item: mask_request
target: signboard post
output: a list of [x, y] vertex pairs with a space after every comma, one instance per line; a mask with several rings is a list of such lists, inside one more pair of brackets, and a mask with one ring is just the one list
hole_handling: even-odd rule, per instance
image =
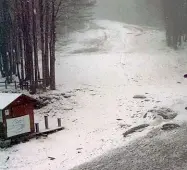
[[0, 123], [4, 122], [3, 121], [2, 109], [1, 111], [0, 109]]

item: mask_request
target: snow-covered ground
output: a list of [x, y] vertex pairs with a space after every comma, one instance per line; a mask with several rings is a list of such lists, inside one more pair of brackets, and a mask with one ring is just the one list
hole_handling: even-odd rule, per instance
[[[187, 50], [185, 49], [174, 51], [166, 47], [164, 33], [160, 31], [111, 21], [91, 21], [85, 29], [72, 33], [68, 39], [68, 45], [62, 47], [64, 38], [58, 42], [57, 63], [57, 78], [58, 90], [46, 94], [54, 100], [48, 106], [36, 111], [36, 121], [43, 123], [43, 115], [49, 114], [50, 120], [50, 127], [56, 127], [56, 118], [60, 117], [65, 130], [49, 136], [46, 138], [34, 139], [26, 143], [17, 145], [7, 149], [0, 149], [0, 169], [18, 170], [27, 170], [31, 169], [36, 170], [65, 170], [90, 160], [110, 150], [126, 144], [137, 137], [144, 135], [152, 129], [158, 126], [164, 122], [159, 116], [155, 119], [147, 118], [143, 118], [147, 111], [154, 108], [166, 107], [171, 109], [178, 113], [178, 116], [172, 121], [181, 123], [187, 119], [187, 114], [185, 109], [187, 101], [187, 80], [183, 79], [183, 75], [186, 73], [187, 57], [186, 58]], [[122, 133], [131, 127], [143, 123], [151, 123], [151, 126], [141, 133], [137, 133], [127, 138], [123, 138]], [[134, 99], [133, 95], [145, 95], [147, 99]], [[61, 93], [66, 93], [67, 97], [62, 97]], [[49, 159], [54, 156], [54, 160]]]

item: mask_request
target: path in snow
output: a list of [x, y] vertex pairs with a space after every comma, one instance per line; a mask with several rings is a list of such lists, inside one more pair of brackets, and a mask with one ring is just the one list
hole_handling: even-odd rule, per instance
[[[54, 126], [57, 117], [63, 118], [63, 124], [66, 128], [66, 130], [50, 136], [46, 139], [33, 140], [27, 143], [15, 146], [0, 152], [0, 169], [20, 170], [29, 169], [41, 170], [42, 169], [69, 169], [86, 161], [88, 161], [112, 149], [122, 146], [136, 137], [144, 135], [162, 123], [160, 119], [153, 121], [151, 126], [143, 132], [123, 139], [122, 133], [130, 127], [149, 120], [143, 118], [146, 112], [154, 107], [160, 107], [165, 106], [179, 112], [179, 116], [173, 121], [179, 121], [187, 119], [187, 115], [184, 108], [187, 101], [187, 97], [185, 95], [187, 82], [183, 81], [183, 76], [186, 72], [185, 67], [187, 63], [186, 50], [173, 51], [165, 46], [164, 38], [164, 34], [158, 31], [110, 21], [95, 21], [89, 24], [89, 29], [73, 33], [69, 39], [70, 43], [62, 47], [63, 42], [59, 40], [57, 56], [57, 75], [58, 91], [52, 93], [60, 93], [69, 91], [71, 98], [61, 100], [52, 104], [40, 111], [37, 111], [36, 120], [41, 122], [42, 119], [41, 112], [50, 112], [51, 127]], [[137, 100], [132, 97], [137, 94], [141, 94], [146, 95], [147, 99]], [[51, 161], [48, 156], [56, 158], [55, 160]], [[9, 160], [5, 161], [9, 155]], [[70, 107], [74, 109], [66, 109]], [[56, 112], [52, 115], [51, 112]]]

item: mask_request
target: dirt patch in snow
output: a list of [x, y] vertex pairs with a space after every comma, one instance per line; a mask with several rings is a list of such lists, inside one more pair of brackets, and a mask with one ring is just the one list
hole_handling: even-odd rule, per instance
[[44, 94], [36, 96], [34, 97], [38, 100], [37, 109], [37, 113], [43, 115], [49, 115], [53, 117], [54, 116], [56, 116], [56, 114], [63, 114], [61, 113], [69, 111], [73, 110], [73, 109], [76, 104], [76, 103], [73, 98], [76, 95], [72, 92], [69, 92], [65, 93], [54, 93]]
[[173, 123], [166, 123], [168, 124], [164, 124], [161, 129], [167, 131], [168, 130], [172, 130], [180, 127], [180, 125]]
[[133, 98], [136, 99], [145, 99], [148, 98], [144, 95], [134, 95]]
[[53, 94], [44, 94], [34, 97], [36, 98], [38, 102], [36, 106], [37, 109], [40, 109], [50, 104], [60, 101], [64, 100], [64, 98], [70, 98], [74, 95], [70, 94], [60, 93], [57, 93]]
[[163, 108], [154, 109], [150, 110], [145, 114], [143, 118], [153, 119], [153, 120], [157, 118], [159, 116], [160, 116], [164, 119], [167, 120], [171, 120], [175, 118], [178, 114], [176, 112], [169, 108], [161, 107]]
[[149, 124], [143, 124], [138, 126], [137, 126], [130, 129], [124, 133], [123, 132], [123, 137], [126, 137], [131, 134], [137, 132], [143, 131], [145, 128], [149, 126]]

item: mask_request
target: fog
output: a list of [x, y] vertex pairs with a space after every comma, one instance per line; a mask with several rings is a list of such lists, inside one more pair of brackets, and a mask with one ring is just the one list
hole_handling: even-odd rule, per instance
[[[63, 34], [74, 31], [83, 29], [88, 21], [93, 19], [100, 20], [109, 20], [122, 22], [136, 25], [154, 27], [161, 29], [163, 28], [164, 24], [163, 24], [160, 0], [79, 0], [73, 5], [67, 5], [67, 10], [63, 8], [62, 13], [66, 13], [67, 18], [61, 18], [57, 28], [58, 28], [58, 33]], [[78, 9], [76, 6], [78, 3]], [[73, 8], [73, 13], [72, 11]]]
[[96, 5], [93, 10], [94, 12], [94, 17], [98, 19], [105, 19], [112, 20], [129, 23], [130, 24], [143, 25], [162, 28], [163, 26], [162, 19], [162, 15], [160, 3], [160, 0], [98, 0]]

